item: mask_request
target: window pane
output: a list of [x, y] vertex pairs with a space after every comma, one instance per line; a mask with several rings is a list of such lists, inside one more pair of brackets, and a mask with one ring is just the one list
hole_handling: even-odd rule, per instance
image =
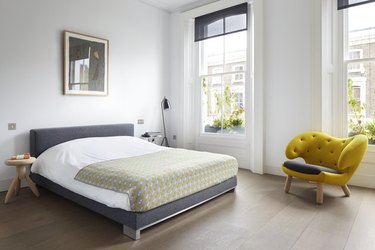
[[244, 31], [243, 32], [239, 32], [228, 35], [225, 36], [225, 64], [224, 71], [227, 72], [240, 71], [244, 71], [245, 67], [247, 48], [246, 44], [247, 42], [247, 33], [248, 32]]
[[219, 35], [224, 33], [223, 27], [223, 19], [220, 19], [207, 25], [207, 29], [205, 33], [208, 34], [205, 36], [209, 37]]
[[348, 59], [373, 58], [375, 57], [375, 46], [373, 45], [375, 42], [375, 3], [372, 3], [354, 7], [348, 9], [348, 38], [349, 52]]
[[237, 15], [229, 16], [225, 18], [225, 29], [226, 33], [227, 33], [239, 30], [246, 29], [247, 25], [246, 14], [240, 14], [242, 15]]
[[202, 103], [201, 107], [202, 113], [203, 131], [205, 132], [214, 133], [221, 132], [222, 123], [221, 118], [221, 114], [222, 90], [221, 85], [222, 87], [222, 81], [221, 76], [216, 76], [214, 77], [205, 77], [201, 79], [202, 95]]
[[211, 133], [220, 133], [243, 134], [245, 125], [245, 87], [244, 83], [240, 84], [232, 84], [231, 81], [234, 75], [235, 74], [227, 74], [220, 77], [220, 85], [214, 81], [214, 77], [205, 77], [201, 79], [202, 91], [202, 109], [203, 131]]
[[[348, 45], [346, 57], [348, 61], [347, 67], [348, 91], [348, 109], [348, 131], [349, 135], [364, 134], [368, 136], [370, 143], [375, 141], [375, 59], [375, 33], [375, 3], [371, 3], [354, 7], [348, 9]], [[357, 60], [359, 59], [369, 59], [368, 61], [352, 62], [349, 60]]]
[[371, 140], [375, 140], [375, 96], [375, 61], [361, 63], [362, 70], [358, 71], [351, 70], [356, 67], [357, 63], [349, 63], [347, 76], [348, 80], [348, 123], [349, 135], [360, 134], [367, 134]]
[[200, 70], [199, 75], [205, 75], [213, 73], [212, 71], [214, 68], [221, 67], [223, 70], [224, 58], [224, 44], [223, 42], [224, 36], [213, 38], [212, 38], [199, 42], [200, 44], [199, 48], [200, 64]]

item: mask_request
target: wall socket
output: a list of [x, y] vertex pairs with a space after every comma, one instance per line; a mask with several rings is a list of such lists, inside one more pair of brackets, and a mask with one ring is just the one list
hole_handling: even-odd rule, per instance
[[144, 124], [144, 119], [138, 119], [137, 123], [140, 124]]
[[177, 138], [176, 134], [175, 136], [174, 134], [172, 138], [174, 139], [172, 140], [174, 140], [178, 139]]
[[8, 130], [16, 130], [16, 123], [8, 123]]

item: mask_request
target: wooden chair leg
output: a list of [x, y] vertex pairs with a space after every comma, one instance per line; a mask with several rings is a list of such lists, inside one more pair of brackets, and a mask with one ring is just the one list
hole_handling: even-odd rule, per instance
[[286, 179], [286, 181], [284, 186], [284, 190], [287, 194], [289, 192], [292, 180], [293, 177], [289, 175], [288, 175]]
[[342, 188], [342, 189], [345, 194], [346, 197], [348, 197], [352, 194], [351, 193], [347, 185], [346, 184], [340, 187]]
[[316, 199], [316, 203], [319, 204], [323, 204], [323, 184], [321, 183], [317, 183], [317, 188]]

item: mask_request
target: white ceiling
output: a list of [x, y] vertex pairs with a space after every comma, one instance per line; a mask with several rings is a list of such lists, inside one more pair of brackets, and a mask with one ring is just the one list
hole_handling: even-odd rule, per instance
[[148, 4], [158, 8], [163, 9], [170, 12], [182, 12], [196, 8], [213, 2], [220, 1], [218, 0], [140, 0]]

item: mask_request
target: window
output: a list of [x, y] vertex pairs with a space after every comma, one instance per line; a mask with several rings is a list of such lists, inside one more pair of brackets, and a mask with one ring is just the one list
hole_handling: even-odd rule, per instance
[[[201, 93], [201, 131], [204, 133], [227, 134], [245, 134], [245, 97], [247, 50], [247, 3], [196, 18], [196, 41], [198, 41], [199, 78]], [[210, 20], [206, 23], [201, 24], [201, 20]]]
[[232, 81], [232, 84], [235, 84], [237, 82], [242, 82], [244, 79], [244, 65], [240, 64], [242, 65], [237, 65], [233, 66], [232, 72], [236, 72], [238, 73], [234, 74], [234, 77]]
[[[364, 70], [363, 63], [349, 63], [347, 69], [348, 67], [348, 73], [358, 73], [363, 74], [364, 72]], [[348, 51], [349, 55], [349, 60], [363, 59], [363, 49], [352, 49]]]
[[371, 142], [375, 140], [375, 50], [375, 3], [369, 3], [346, 9], [345, 16], [347, 21], [344, 27], [344, 40], [346, 43], [344, 58], [346, 58], [344, 62], [346, 67], [347, 91], [347, 101], [348, 105], [347, 109], [348, 131], [348, 135], [362, 134], [366, 134]]

